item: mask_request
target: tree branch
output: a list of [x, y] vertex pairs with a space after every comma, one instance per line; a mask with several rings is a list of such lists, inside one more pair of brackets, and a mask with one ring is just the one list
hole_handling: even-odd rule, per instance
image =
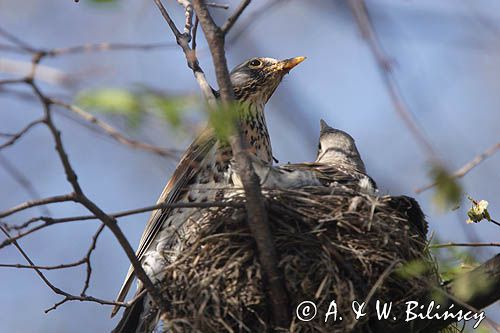
[[[23, 173], [22, 171], [18, 169], [15, 165], [2, 155], [0, 155], [0, 164], [3, 168], [21, 187], [25, 189], [25, 190], [32, 200], [37, 200], [41, 198], [41, 196], [32, 183]], [[41, 213], [47, 215], [51, 215], [50, 210], [44, 205], [40, 205], [42, 206], [38, 206]]]
[[437, 248], [456, 247], [500, 247], [500, 242], [480, 243], [458, 243], [448, 242], [450, 243], [439, 244], [435, 244], [429, 245], [429, 248]]
[[[454, 312], [458, 311], [462, 309], [466, 311], [472, 310], [476, 312], [487, 307], [500, 299], [500, 254], [497, 255], [470, 272], [463, 274], [459, 276], [446, 286], [446, 293], [444, 294], [446, 301], [442, 302], [441, 311], [445, 311], [450, 304], [454, 304]], [[431, 331], [436, 331], [444, 328], [455, 321], [453, 319], [443, 320], [434, 319], [426, 322], [426, 330]], [[464, 286], [469, 285], [475, 281], [480, 281], [486, 288], [475, 288], [474, 293], [468, 297], [461, 295], [460, 291]], [[497, 325], [496, 330], [500, 329]]]
[[[200, 66], [195, 50], [196, 44], [194, 44], [192, 49], [189, 45], [191, 38], [191, 32], [189, 33], [181, 34], [177, 28], [160, 0], [154, 0], [154, 1], [168, 24], [174, 35], [178, 44], [184, 52], [188, 67], [192, 70], [194, 75], [207, 102], [214, 108], [216, 104], [215, 97], [213, 93], [213, 90], [207, 80], [203, 71]], [[190, 9], [185, 7], [187, 13]], [[185, 4], [185, 1], [181, 1], [181, 4]]]
[[[60, 289], [51, 283], [40, 270], [39, 266], [35, 265], [34, 263], [27, 254], [20, 246], [15, 240], [10, 240], [29, 264], [30, 268], [34, 270], [40, 278], [54, 293], [59, 295], [64, 296], [63, 300], [57, 303], [53, 306], [45, 311], [45, 313], [57, 308], [59, 306], [68, 301], [76, 300], [81, 301], [87, 301], [94, 302], [105, 305], [111, 305], [126, 306], [126, 304], [121, 302], [116, 302], [99, 299], [91, 296], [76, 296], [68, 293]], [[8, 239], [10, 239], [10, 234], [0, 225], [0, 230], [5, 234]]]
[[128, 138], [122, 134], [112, 126], [100, 120], [91, 114], [76, 106], [71, 104], [66, 103], [60, 100], [53, 98], [49, 98], [49, 102], [55, 105], [60, 106], [74, 113], [78, 116], [91, 123], [97, 126], [113, 139], [120, 143], [136, 149], [140, 149], [154, 153], [163, 157], [176, 159], [179, 157], [171, 150], [167, 149]]
[[[493, 155], [500, 150], [500, 141], [487, 149], [483, 152], [475, 157], [460, 168], [454, 172], [450, 175], [454, 178], [461, 178], [465, 176], [469, 172], [485, 160]], [[437, 185], [435, 182], [417, 189], [414, 191], [418, 194], [431, 188]]]
[[[67, 180], [73, 188], [75, 194], [75, 200], [85, 207], [105, 224], [111, 231], [125, 252], [133, 267], [137, 277], [143, 284], [145, 288], [150, 294], [156, 304], [162, 309], [166, 308], [166, 304], [158, 290], [153, 284], [145, 272], [141, 264], [138, 260], [133, 249], [117, 223], [116, 219], [109, 216], [102, 210], [84, 194], [77, 179], [77, 176], [71, 165], [67, 154], [63, 146], [60, 133], [53, 122], [50, 107], [52, 103], [47, 97], [45, 97], [33, 80], [28, 81], [35, 94], [39, 99], [44, 110], [45, 118], [45, 122], [51, 133], [55, 144], [55, 148], [65, 172]], [[33, 62], [35, 68], [40, 58], [35, 57]], [[60, 303], [63, 304], [68, 297]], [[34, 69], [32, 75], [34, 76]]]
[[403, 101], [396, 82], [393, 76], [392, 66], [391, 62], [384, 52], [382, 47], [379, 42], [369, 17], [364, 0], [349, 0], [349, 4], [359, 28], [362, 36], [368, 44], [372, 52], [377, 63], [385, 85], [395, 109], [405, 124], [416, 140], [427, 152], [431, 156], [435, 156], [434, 148], [419, 128], [413, 116]]
[[32, 128], [39, 124], [44, 122], [44, 119], [39, 119], [34, 121], [33, 121], [28, 124], [22, 129], [17, 133], [12, 135], [9, 140], [8, 140], [0, 145], [0, 150], [12, 145]]
[[[238, 132], [231, 140], [232, 152], [238, 166], [238, 174], [242, 181], [246, 198], [246, 209], [249, 227], [256, 242], [259, 255], [259, 260], [263, 268], [265, 281], [269, 290], [268, 299], [271, 305], [273, 317], [275, 325], [285, 328], [289, 326], [290, 320], [288, 298], [278, 266], [277, 255], [268, 222], [267, 214], [261, 191], [259, 178], [254, 172], [250, 158], [245, 152], [239, 126], [236, 126]], [[234, 100], [234, 94], [225, 57], [224, 44], [224, 33], [214, 22], [205, 3], [200, 0], [193, 0], [193, 6], [209, 45], [213, 60], [222, 103], [222, 107], [228, 107]]]
[[34, 200], [27, 201], [4, 211], [0, 212], [0, 218], [6, 217], [23, 210], [34, 207], [48, 204], [53, 203], [72, 201], [77, 201], [76, 193], [71, 193], [69, 194], [61, 195], [50, 197]]
[[224, 24], [221, 29], [223, 34], [226, 35], [240, 16], [249, 4], [250, 4], [251, 0], [245, 0], [241, 1], [238, 7], [235, 11], [233, 15], [230, 16]]

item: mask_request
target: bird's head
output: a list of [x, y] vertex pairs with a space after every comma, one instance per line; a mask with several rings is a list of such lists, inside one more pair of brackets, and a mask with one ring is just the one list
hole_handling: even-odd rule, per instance
[[285, 75], [298, 64], [305, 60], [305, 57], [296, 57], [283, 60], [279, 60], [271, 58], [256, 57], [248, 60], [235, 67], [230, 74], [235, 96], [239, 100], [251, 100], [265, 104], [270, 98]]
[[365, 173], [365, 167], [362, 161], [358, 150], [356, 146], [354, 138], [346, 132], [330, 127], [324, 120], [320, 120], [320, 135], [316, 162], [322, 163], [351, 165], [360, 171]]

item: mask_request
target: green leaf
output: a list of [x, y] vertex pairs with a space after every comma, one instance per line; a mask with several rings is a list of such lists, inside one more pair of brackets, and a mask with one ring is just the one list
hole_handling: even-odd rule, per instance
[[429, 264], [425, 262], [422, 260], [414, 260], [409, 262], [408, 262], [403, 265], [399, 268], [396, 271], [398, 275], [405, 279], [408, 279], [422, 276], [430, 270]]
[[83, 107], [88, 108], [95, 108], [101, 111], [127, 115], [138, 111], [139, 105], [137, 98], [134, 94], [126, 90], [110, 88], [103, 89], [85, 92], [77, 96], [77, 103]]
[[453, 284], [453, 294], [463, 301], [467, 302], [473, 295], [482, 294], [487, 294], [490, 290], [493, 282], [491, 278], [485, 274], [476, 274], [472, 277], [465, 276], [456, 280]]
[[432, 168], [430, 174], [436, 185], [436, 189], [433, 200], [438, 207], [442, 210], [447, 210], [451, 209], [455, 207], [460, 203], [463, 193], [461, 185], [458, 182], [442, 165], [436, 164]]
[[211, 125], [214, 129], [216, 135], [218, 139], [224, 142], [229, 142], [229, 138], [234, 134], [235, 130], [235, 126], [238, 120], [238, 109], [242, 106], [236, 103], [226, 107], [221, 106], [219, 109], [214, 111], [210, 113], [209, 121]]
[[141, 107], [139, 97], [127, 90], [115, 88], [106, 88], [84, 92], [80, 94], [76, 97], [76, 102], [83, 107], [86, 108], [96, 109], [97, 111], [102, 112], [122, 115], [126, 116], [130, 126], [134, 127], [138, 125], [141, 119]]
[[153, 107], [159, 111], [161, 116], [174, 128], [179, 128], [182, 123], [182, 114], [185, 109], [189, 103], [189, 100], [185, 97], [168, 97], [157, 95], [150, 94], [150, 95], [145, 96], [145, 99], [152, 104]]
[[[438, 265], [441, 278], [445, 281], [453, 280], [456, 276], [463, 273], [471, 270], [478, 266], [479, 262], [477, 258], [469, 251], [463, 248], [455, 247], [447, 247], [445, 248], [440, 248], [432, 249], [433, 253], [439, 258], [439, 265]], [[436, 238], [434, 242], [439, 244], [443, 242]]]

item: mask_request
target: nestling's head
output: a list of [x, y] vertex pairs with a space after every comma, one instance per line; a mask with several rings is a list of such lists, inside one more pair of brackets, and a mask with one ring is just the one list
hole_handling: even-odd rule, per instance
[[266, 103], [272, 95], [284, 76], [293, 68], [300, 63], [305, 60], [305, 57], [297, 57], [283, 60], [279, 60], [271, 58], [264, 58], [259, 57], [250, 59], [235, 67], [230, 74], [233, 87], [236, 98], [241, 101], [247, 101], [251, 100]]
[[355, 139], [346, 132], [330, 127], [324, 120], [320, 120], [320, 135], [316, 162], [328, 164], [349, 166], [353, 167], [359, 171], [365, 173], [366, 171], [365, 167], [355, 143]]

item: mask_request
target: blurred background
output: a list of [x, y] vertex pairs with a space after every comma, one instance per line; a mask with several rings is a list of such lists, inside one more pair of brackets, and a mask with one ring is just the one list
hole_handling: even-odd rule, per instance
[[[433, 182], [429, 157], [423, 147], [417, 142], [396, 112], [377, 64], [354, 19], [346, 1], [286, 1], [254, 0], [228, 36], [227, 55], [230, 68], [255, 55], [282, 58], [303, 55], [309, 59], [289, 73], [267, 106], [267, 117], [275, 157], [282, 163], [314, 160], [320, 118], [354, 136], [369, 173], [377, 182], [382, 194], [404, 194], [416, 197], [428, 218], [435, 242], [499, 242], [500, 228], [490, 223], [465, 224], [470, 203], [465, 198], [459, 208], [454, 210], [436, 205], [434, 188], [416, 195], [415, 189]], [[152, 43], [157, 46], [151, 49], [65, 54], [44, 60], [38, 79], [44, 92], [65, 101], [79, 105], [132, 138], [170, 149], [179, 156], [206, 121], [199, 89], [180, 49], [176, 46], [171, 32], [152, 1], [120, 1], [0, 0], [0, 27], [36, 47], [47, 49], [103, 42], [137, 44]], [[408, 109], [446, 167], [452, 172], [500, 140], [500, 2], [492, 0], [418, 0], [367, 0], [367, 8], [379, 40], [393, 67], [393, 75]], [[123, 145], [67, 110], [57, 107], [54, 116], [84, 191], [108, 213], [154, 204], [176, 165], [176, 160]], [[45, 310], [61, 299], [45, 286], [32, 270], [1, 268], [0, 332], [109, 332], [118, 319], [109, 320], [110, 307], [92, 303], [70, 302], [45, 315]], [[0, 211], [32, 198], [63, 194], [70, 191], [47, 128], [38, 125], [14, 145], [0, 151]], [[83, 257], [99, 224], [95, 221], [84, 221], [50, 227], [23, 239], [19, 243], [38, 265], [50, 265], [74, 261]], [[129, 265], [124, 252], [109, 232], [105, 230], [92, 257], [93, 276], [88, 294], [105, 299], [114, 299]], [[0, 133], [14, 133], [42, 115], [43, 110], [28, 88], [18, 85], [1, 85], [0, 90]], [[476, 199], [488, 199], [491, 217], [500, 219], [500, 153], [486, 160], [459, 181], [465, 193]], [[30, 55], [11, 48], [8, 40], [0, 36], [0, 79], [21, 77], [29, 71]], [[446, 262], [444, 266], [460, 270], [463, 265], [486, 260], [497, 252], [494, 248], [483, 247], [436, 251]], [[6, 218], [4, 222], [21, 223], [34, 216], [49, 214], [56, 217], [86, 214], [85, 210], [72, 203], [49, 205], [49, 211], [34, 208]], [[85, 266], [73, 269], [50, 271], [46, 274], [57, 287], [79, 294], [85, 277]], [[149, 214], [143, 214], [120, 219], [120, 224], [133, 246], [137, 245]], [[198, 38], [198, 56], [210, 82], [216, 86], [212, 63], [200, 30]], [[10, 246], [0, 250], [0, 263], [26, 263], [14, 247]], [[180, 28], [185, 20], [183, 10], [174, 0], [164, 2]], [[219, 24], [234, 10], [239, 2], [226, 0], [230, 10], [211, 9]], [[500, 321], [499, 306], [486, 310], [493, 320]]]

